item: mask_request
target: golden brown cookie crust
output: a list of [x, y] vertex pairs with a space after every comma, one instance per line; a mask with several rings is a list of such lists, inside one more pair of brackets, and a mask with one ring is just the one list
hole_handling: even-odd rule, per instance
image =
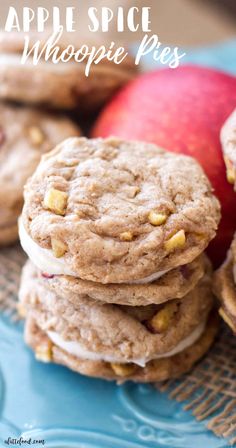
[[222, 146], [227, 173], [227, 178], [230, 183], [234, 185], [236, 191], [236, 108], [226, 121], [221, 131], [221, 138]]
[[[85, 77], [85, 65], [86, 61], [78, 63], [72, 61], [66, 63], [54, 64], [50, 61], [46, 62], [42, 60], [35, 66], [28, 61], [25, 66], [20, 63], [21, 58], [20, 53], [22, 53], [24, 46], [24, 35], [20, 33], [2, 33], [0, 35], [0, 53], [6, 57], [0, 65], [0, 99], [65, 109], [71, 109], [77, 107], [82, 112], [93, 112], [99, 108], [121, 87], [135, 77], [137, 70], [132, 57], [127, 56], [121, 64], [117, 65], [115, 63], [104, 60], [97, 65], [93, 64], [89, 76]], [[44, 38], [32, 32], [31, 39], [32, 44], [40, 38], [43, 45], [52, 33], [46, 33]], [[63, 38], [58, 43], [62, 51], [71, 43], [71, 35], [68, 41]], [[8, 58], [16, 58], [14, 64], [6, 59]], [[76, 47], [80, 47], [76, 41]]]
[[[37, 170], [25, 188], [25, 203], [23, 213], [23, 225], [30, 236], [39, 246], [52, 250], [52, 240], [60, 241], [66, 248], [64, 259], [65, 263], [78, 278], [105, 283], [125, 283], [143, 278], [157, 272], [189, 263], [203, 251], [215, 235], [220, 217], [220, 209], [219, 202], [212, 193], [212, 188], [202, 169], [194, 159], [164, 151], [156, 146], [148, 143], [123, 141], [115, 138], [90, 140], [82, 138], [67, 140], [57, 147], [54, 151], [43, 158]], [[47, 201], [49, 195], [56, 190], [57, 195], [64, 191], [63, 210], [56, 213]], [[160, 225], [155, 223], [160, 217], [165, 220]]]
[[77, 372], [88, 376], [101, 378], [109, 380], [115, 380], [119, 382], [123, 382], [127, 380], [132, 380], [136, 382], [153, 382], [176, 378], [190, 370], [193, 366], [210, 348], [216, 336], [218, 329], [218, 316], [213, 312], [209, 319], [204, 333], [197, 342], [183, 351], [169, 358], [164, 358], [149, 362], [144, 368], [136, 366], [134, 371], [125, 377], [121, 377], [115, 373], [110, 364], [102, 361], [92, 361], [80, 359], [70, 355], [56, 346], [52, 345], [46, 334], [39, 329], [34, 319], [27, 318], [25, 330], [25, 339], [28, 345], [32, 347], [37, 352], [38, 349], [47, 350], [48, 357], [44, 360], [54, 362], [58, 364], [62, 364]]
[[[221, 316], [233, 331], [236, 333], [236, 287], [233, 274], [233, 266], [235, 262], [234, 260], [232, 249], [230, 249], [226, 260], [220, 268], [215, 272], [213, 280], [213, 288], [214, 292], [220, 301], [221, 307], [219, 311]], [[235, 248], [236, 238], [233, 244]]]
[[[72, 303], [69, 298], [64, 298], [49, 291], [43, 278], [37, 277], [37, 273], [32, 263], [28, 262], [23, 272], [20, 294], [21, 304], [25, 306], [26, 312], [33, 316], [40, 328], [46, 331], [52, 331], [57, 333], [66, 341], [78, 342], [86, 350], [104, 355], [105, 359], [114, 357], [125, 362], [135, 359], [150, 359], [174, 349], [180, 342], [190, 335], [201, 323], [205, 321], [212, 307], [213, 301], [211, 290], [211, 276], [208, 272], [199, 282], [197, 286], [179, 301], [172, 301], [172, 305], [166, 304], [162, 306], [154, 305], [135, 307], [107, 304], [91, 299], [88, 295], [77, 296], [77, 302]], [[164, 308], [169, 316], [161, 317], [157, 331], [153, 325], [153, 318]], [[159, 329], [160, 324], [165, 325], [164, 329]]]
[[66, 298], [70, 297], [70, 301], [76, 304], [77, 297], [85, 295], [94, 300], [98, 300], [107, 303], [134, 306], [143, 306], [151, 304], [160, 304], [170, 300], [182, 298], [194, 288], [207, 271], [211, 270], [210, 262], [206, 255], [202, 254], [196, 259], [187, 265], [181, 266], [170, 271], [157, 280], [150, 283], [142, 284], [105, 284], [80, 279], [75, 277], [62, 275], [52, 276], [43, 273], [39, 273], [43, 278], [46, 287], [55, 293]]
[[59, 115], [55, 115], [50, 114], [30, 108], [19, 107], [12, 105], [0, 104], [0, 111], [1, 122], [0, 129], [0, 226], [2, 235], [0, 237], [0, 244], [15, 241], [18, 237], [18, 232], [16, 232], [17, 220], [23, 205], [23, 188], [26, 181], [33, 172], [40, 160], [42, 154], [50, 150], [58, 143], [62, 140], [70, 136], [80, 136], [80, 129], [69, 119]]
[[232, 258], [234, 264], [236, 264], [236, 235], [235, 233], [233, 240], [231, 244], [230, 250]]

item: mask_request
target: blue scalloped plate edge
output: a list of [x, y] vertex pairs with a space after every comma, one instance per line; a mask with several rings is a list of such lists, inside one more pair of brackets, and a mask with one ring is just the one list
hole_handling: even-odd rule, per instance
[[[191, 446], [195, 448], [226, 448], [229, 444], [223, 439], [219, 439], [206, 429], [203, 423], [197, 422], [189, 412], [183, 411], [183, 405], [167, 398], [167, 394], [158, 392], [151, 385], [137, 385], [129, 383], [123, 386], [117, 386], [113, 383], [87, 378], [76, 374], [63, 367], [38, 363], [29, 349], [24, 345], [22, 335], [22, 326], [11, 323], [8, 318], [0, 315], [0, 443], [5, 447], [4, 440], [8, 437], [31, 437], [45, 439], [45, 446], [52, 448], [119, 448], [185, 448]], [[190, 49], [186, 48], [184, 63], [195, 63], [213, 67], [236, 74], [236, 39], [209, 47]], [[144, 62], [145, 70], [157, 66], [147, 56]]]

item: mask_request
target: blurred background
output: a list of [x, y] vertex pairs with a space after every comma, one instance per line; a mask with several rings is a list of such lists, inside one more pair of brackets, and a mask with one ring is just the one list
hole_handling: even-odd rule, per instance
[[[81, 27], [80, 34], [84, 37], [86, 30], [83, 26], [84, 22], [83, 17], [88, 6], [108, 6], [112, 8], [119, 6], [123, 6], [127, 8], [131, 6], [151, 6], [152, 10], [152, 32], [158, 34], [160, 41], [176, 45], [187, 45], [196, 46], [206, 44], [210, 44], [236, 37], [236, 0], [130, 0], [59, 0], [40, 0], [42, 1], [34, 0], [27, 1], [21, 0], [0, 1], [0, 27], [4, 26], [6, 16], [9, 6], [14, 6], [20, 10], [23, 6], [36, 7], [40, 5], [49, 8], [53, 6], [59, 6], [63, 9], [64, 6], [74, 6], [79, 10]], [[133, 41], [138, 39], [138, 33], [124, 33], [122, 37], [126, 40]], [[105, 37], [110, 38], [118, 38], [113, 27], [110, 31], [110, 34]]]

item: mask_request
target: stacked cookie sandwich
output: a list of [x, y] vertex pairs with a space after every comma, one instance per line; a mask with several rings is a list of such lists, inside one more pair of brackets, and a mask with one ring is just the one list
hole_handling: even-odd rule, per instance
[[[220, 301], [221, 305], [219, 312], [222, 317], [232, 330], [236, 334], [236, 233], [234, 239], [228, 252], [227, 257], [222, 266], [218, 269], [214, 275], [214, 291]], [[221, 137], [223, 153], [226, 166], [227, 180], [234, 185], [236, 191], [236, 109], [230, 116], [224, 125], [221, 132]]]
[[153, 145], [140, 142], [128, 142], [112, 138], [106, 140], [98, 139], [73, 138], [65, 141], [53, 151], [45, 155], [25, 189], [25, 202], [20, 223], [21, 242], [30, 259], [23, 270], [19, 309], [26, 319], [25, 330], [25, 340], [35, 351], [37, 359], [63, 364], [82, 374], [121, 381], [128, 379], [144, 382], [162, 380], [175, 377], [187, 371], [209, 348], [217, 331], [217, 321], [213, 309], [213, 299], [211, 291], [211, 265], [203, 252], [216, 232], [220, 217], [219, 203], [212, 193], [211, 187], [201, 168], [192, 158], [167, 152]]

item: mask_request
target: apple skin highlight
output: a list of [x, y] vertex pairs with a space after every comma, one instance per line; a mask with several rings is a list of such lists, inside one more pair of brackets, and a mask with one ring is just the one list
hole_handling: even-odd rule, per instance
[[132, 140], [142, 140], [154, 143], [170, 151], [185, 154], [196, 158], [203, 168], [211, 182], [215, 192], [221, 203], [222, 209], [222, 218], [217, 236], [209, 247], [208, 252], [217, 267], [224, 259], [235, 230], [236, 202], [236, 196], [226, 178], [226, 173], [220, 141], [220, 130], [225, 121], [236, 106], [236, 77], [216, 70], [197, 66], [186, 65], [175, 69], [160, 69], [140, 76], [130, 83], [116, 95], [100, 114], [92, 131], [92, 137], [106, 137], [111, 135]]

